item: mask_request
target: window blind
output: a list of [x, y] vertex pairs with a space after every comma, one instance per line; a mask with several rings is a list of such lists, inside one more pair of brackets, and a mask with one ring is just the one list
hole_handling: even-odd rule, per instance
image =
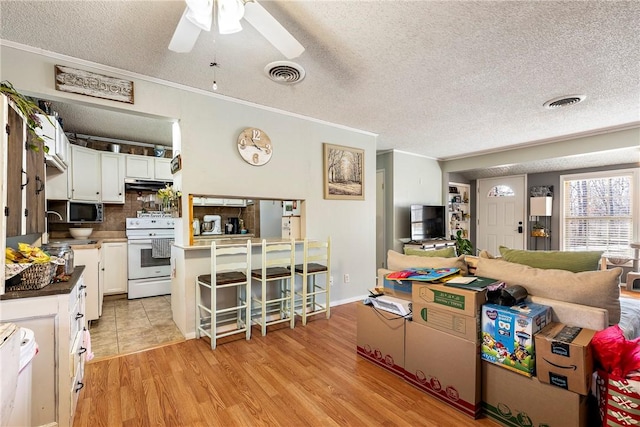
[[594, 250], [601, 250], [609, 254], [629, 254], [629, 245], [633, 239], [634, 234], [633, 214], [634, 176], [632, 172], [609, 171], [608, 175], [596, 174], [589, 176], [563, 177], [563, 249], [569, 251]]

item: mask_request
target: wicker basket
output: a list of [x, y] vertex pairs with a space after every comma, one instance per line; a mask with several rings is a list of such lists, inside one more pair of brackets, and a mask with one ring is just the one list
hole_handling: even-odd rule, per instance
[[21, 280], [18, 284], [7, 287], [6, 291], [27, 290], [39, 290], [51, 283], [55, 275], [57, 265], [53, 263], [42, 263], [40, 264], [33, 264], [21, 273]]

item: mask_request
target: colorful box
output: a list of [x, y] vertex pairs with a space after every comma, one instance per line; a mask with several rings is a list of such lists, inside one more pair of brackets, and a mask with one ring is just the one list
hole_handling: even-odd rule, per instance
[[481, 412], [481, 383], [479, 349], [479, 344], [472, 342], [415, 322], [407, 322], [406, 327], [405, 369], [407, 382], [442, 401], [461, 412], [473, 418], [477, 418]]
[[597, 414], [591, 414], [588, 402], [588, 397], [540, 382], [537, 377], [528, 377], [518, 374], [494, 364], [482, 361], [482, 404], [484, 414], [505, 426], [583, 427], [587, 425], [595, 425], [599, 423], [590, 423], [598, 418]]
[[479, 316], [481, 307], [486, 301], [486, 291], [477, 291], [458, 288], [441, 284], [426, 284], [419, 282], [413, 282], [412, 291], [412, 299], [415, 304], [431, 304], [444, 310], [447, 310], [457, 314], [473, 317]]
[[536, 375], [540, 381], [566, 389], [587, 396], [590, 392], [593, 370], [593, 357], [590, 343], [596, 331], [584, 328], [570, 326], [560, 323], [551, 323], [535, 336], [536, 358]]
[[397, 375], [404, 377], [405, 373], [404, 367], [405, 359], [405, 319], [391, 313], [376, 309], [371, 306], [363, 304], [358, 304], [357, 309], [357, 354]]
[[551, 307], [533, 303], [528, 303], [516, 306], [509, 307], [492, 304], [485, 304], [482, 308], [482, 335], [481, 356], [483, 360], [502, 366], [527, 376], [533, 376], [535, 372], [535, 344], [534, 335], [543, 329], [547, 324], [551, 323]]

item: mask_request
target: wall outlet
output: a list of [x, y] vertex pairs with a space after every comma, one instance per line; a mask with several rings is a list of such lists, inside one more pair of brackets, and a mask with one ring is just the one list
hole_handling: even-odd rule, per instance
[[344, 274], [344, 283], [348, 283], [350, 282], [350, 278], [349, 274]]
[[334, 277], [332, 276], [330, 276], [329, 281], [330, 286], [333, 287], [334, 285]]

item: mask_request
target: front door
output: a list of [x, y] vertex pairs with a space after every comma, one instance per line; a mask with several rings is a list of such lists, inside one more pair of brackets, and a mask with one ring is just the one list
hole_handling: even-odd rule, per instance
[[481, 250], [485, 249], [494, 256], [499, 255], [499, 246], [504, 246], [514, 249], [525, 249], [525, 224], [526, 178], [523, 174], [515, 176], [485, 179], [478, 180], [477, 210], [478, 225], [477, 230], [476, 247]]

